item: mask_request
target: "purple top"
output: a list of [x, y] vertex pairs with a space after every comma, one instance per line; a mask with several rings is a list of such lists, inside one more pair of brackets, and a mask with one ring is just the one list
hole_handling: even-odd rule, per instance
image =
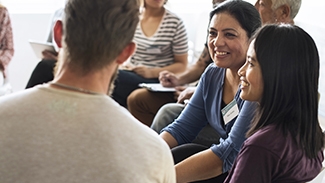
[[316, 177], [322, 168], [323, 152], [319, 151], [318, 155], [315, 159], [310, 159], [304, 155], [304, 153], [293, 140], [290, 134], [284, 136], [281, 130], [275, 127], [275, 125], [269, 125], [258, 131], [246, 140], [225, 182], [226, 183], [248, 183], [246, 182], [273, 183], [293, 183], [306, 182], [311, 180]]

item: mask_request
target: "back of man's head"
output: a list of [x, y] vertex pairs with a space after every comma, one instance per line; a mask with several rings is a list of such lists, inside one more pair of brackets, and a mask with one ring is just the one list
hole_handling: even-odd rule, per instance
[[272, 0], [272, 9], [274, 10], [281, 6], [286, 4], [289, 5], [290, 9], [290, 18], [293, 20], [298, 13], [301, 6], [301, 0]]
[[100, 70], [103, 67], [111, 63], [133, 39], [134, 33], [139, 20], [139, 4], [138, 0], [67, 0], [67, 3], [65, 7], [65, 15], [63, 21], [63, 38], [62, 42], [64, 50], [63, 58], [69, 65], [72, 69], [76, 69], [83, 74], [86, 74], [92, 71]]

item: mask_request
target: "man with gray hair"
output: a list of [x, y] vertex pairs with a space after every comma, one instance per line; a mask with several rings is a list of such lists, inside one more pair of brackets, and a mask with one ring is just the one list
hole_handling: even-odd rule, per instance
[[52, 82], [5, 96], [0, 98], [0, 182], [19, 182], [48, 183], [59, 182], [70, 183], [74, 182], [111, 183], [141, 182], [172, 183], [176, 181], [174, 165], [171, 153], [166, 143], [154, 132], [135, 119], [129, 112], [118, 104], [106, 94], [114, 80], [118, 67], [135, 51], [135, 44], [132, 40], [139, 18], [139, 6], [137, 0], [68, 0], [64, 10], [64, 16], [62, 21], [57, 21], [53, 29], [54, 40], [60, 48], [58, 62], [58, 69], [55, 77]]
[[301, 4], [301, 0], [257, 0], [255, 4], [255, 6], [259, 12], [261, 17], [262, 21], [263, 24], [270, 23], [287, 23], [294, 24], [294, 19], [295, 17], [299, 11]]

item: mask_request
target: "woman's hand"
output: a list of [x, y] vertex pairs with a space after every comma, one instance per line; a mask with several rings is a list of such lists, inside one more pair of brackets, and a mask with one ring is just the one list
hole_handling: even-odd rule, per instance
[[184, 100], [189, 99], [190, 99], [194, 92], [195, 92], [196, 88], [197, 87], [186, 87], [188, 88], [182, 87], [176, 87], [176, 89], [177, 91], [182, 90], [182, 92], [180, 92], [178, 97], [177, 99], [177, 103], [179, 103], [183, 104], [184, 102]]
[[159, 80], [161, 84], [165, 87], [174, 87], [179, 85], [179, 80], [174, 73], [167, 71], [161, 71], [159, 74]]
[[58, 53], [56, 52], [51, 51], [47, 50], [43, 50], [45, 51], [42, 51], [43, 59], [48, 60], [57, 60], [58, 58]]

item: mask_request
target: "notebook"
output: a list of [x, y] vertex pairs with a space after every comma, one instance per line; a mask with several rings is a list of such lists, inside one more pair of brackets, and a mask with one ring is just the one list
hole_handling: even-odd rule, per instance
[[163, 86], [159, 83], [140, 83], [139, 86], [147, 89], [150, 91], [157, 92], [174, 92], [177, 90], [173, 87], [165, 87]]
[[42, 52], [42, 51], [47, 50], [51, 51], [56, 52], [54, 47], [53, 44], [53, 43], [46, 42], [42, 42], [31, 40], [29, 40], [29, 42], [35, 54], [38, 58], [42, 58], [43, 57]]

